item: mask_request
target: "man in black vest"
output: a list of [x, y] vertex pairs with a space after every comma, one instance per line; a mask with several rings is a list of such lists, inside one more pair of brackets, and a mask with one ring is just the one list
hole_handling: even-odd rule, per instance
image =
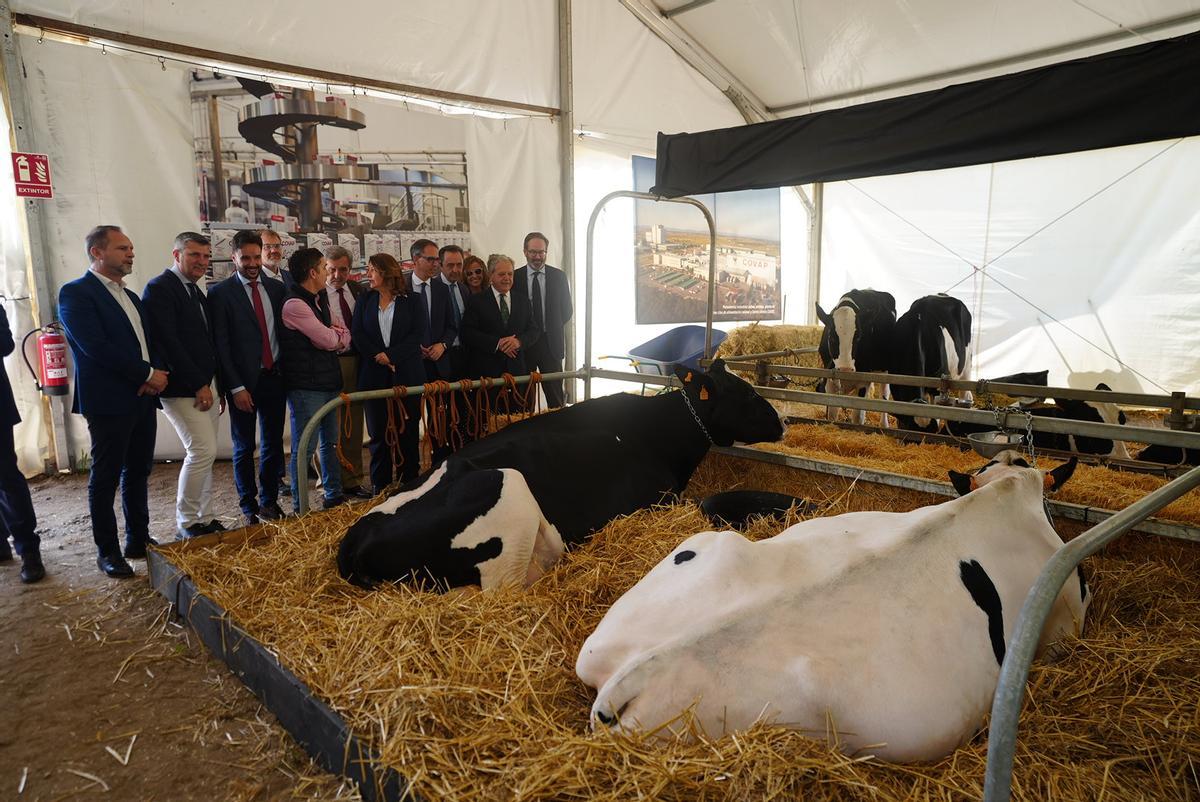
[[[280, 370], [279, 334], [282, 328], [281, 313], [285, 289], [281, 282], [262, 278], [262, 240], [256, 232], [244, 229], [233, 237], [233, 257], [237, 272], [211, 289], [209, 296], [219, 373], [228, 398], [233, 449], [234, 476], [241, 508], [249, 524], [281, 518], [283, 513], [278, 504], [280, 466], [283, 460], [283, 431], [286, 397]], [[257, 487], [255, 481], [256, 424], [260, 425], [262, 436]]]
[[[0, 535], [0, 563], [14, 559], [8, 541], [8, 536], [12, 537], [18, 555], [22, 561], [20, 580], [25, 583], [37, 582], [46, 575], [40, 554], [40, 540], [36, 532], [36, 517], [26, 479], [18, 466], [12, 428], [20, 419], [7, 372], [0, 366], [0, 521], [3, 525]], [[7, 356], [15, 350], [15, 344], [4, 307], [0, 305], [0, 356]]]
[[[524, 294], [530, 301], [533, 323], [544, 331], [544, 335], [526, 349], [524, 356], [525, 366], [530, 371], [536, 370], [543, 373], [562, 372], [565, 350], [564, 327], [571, 317], [573, 311], [571, 295], [565, 273], [560, 269], [546, 264], [548, 240], [544, 234], [534, 231], [525, 236], [523, 248], [527, 264], [515, 271], [514, 291]], [[542, 383], [548, 407], [560, 407], [564, 404], [563, 380], [553, 380]]]
[[186, 455], [178, 480], [176, 510], [178, 537], [185, 538], [225, 529], [212, 512], [212, 471], [217, 449], [219, 416], [224, 409], [216, 385], [216, 358], [211, 329], [211, 314], [206, 293], [199, 285], [206, 275], [211, 257], [211, 244], [205, 235], [189, 231], [178, 235], [174, 243], [172, 266], [148, 282], [143, 294], [143, 303], [152, 337], [158, 344], [170, 369], [167, 387], [160, 395], [164, 412], [185, 447]]
[[[339, 395], [342, 388], [342, 375], [338, 354], [350, 348], [351, 334], [345, 326], [331, 323], [329, 308], [321, 302], [328, 298], [323, 292], [328, 275], [325, 257], [316, 248], [303, 248], [288, 259], [288, 268], [293, 280], [283, 305], [281, 344], [283, 352], [283, 370], [291, 414], [292, 452], [290, 468], [293, 502], [298, 513], [300, 492], [307, 492], [307, 488], [299, 486], [297, 472], [298, 460], [311, 461], [314, 445], [311, 438], [301, 454], [300, 442], [301, 434], [318, 409]], [[336, 450], [339, 417], [335, 409], [321, 418], [317, 428], [325, 510], [346, 502]]]

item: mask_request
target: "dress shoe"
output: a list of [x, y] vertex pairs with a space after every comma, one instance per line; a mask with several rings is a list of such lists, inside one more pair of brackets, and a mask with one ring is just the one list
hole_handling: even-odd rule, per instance
[[[186, 540], [210, 533], [206, 524], [194, 524], [186, 527], [179, 527], [177, 531], [177, 540]], [[129, 556], [128, 549], [125, 556]]]
[[261, 523], [264, 521], [259, 516], [257, 512], [248, 512], [244, 514], [246, 526], [253, 526]]
[[212, 533], [228, 531], [227, 529], [220, 520], [214, 519], [206, 524], [202, 525], [207, 533]]
[[339, 495], [332, 498], [326, 498], [322, 500], [322, 510], [328, 510], [347, 504], [350, 500], [346, 495]]
[[35, 551], [22, 554], [22, 568], [20, 574], [20, 578], [23, 583], [30, 584], [39, 581], [45, 577], [46, 572], [40, 556], [40, 552]]
[[146, 556], [146, 550], [148, 546], [155, 546], [159, 545], [158, 541], [148, 536], [145, 541], [141, 543], [127, 543], [123, 552], [125, 559], [144, 559]]
[[97, 564], [101, 571], [111, 578], [128, 578], [134, 576], [134, 570], [125, 560], [120, 554], [114, 554], [108, 555], [100, 554], [97, 559]]
[[369, 488], [361, 486], [355, 486], [355, 487], [344, 490], [346, 496], [353, 500], [354, 499], [368, 500], [374, 498], [374, 495]]
[[257, 514], [259, 519], [265, 521], [270, 521], [279, 520], [287, 516], [280, 507], [277, 502], [272, 501], [261, 506]]

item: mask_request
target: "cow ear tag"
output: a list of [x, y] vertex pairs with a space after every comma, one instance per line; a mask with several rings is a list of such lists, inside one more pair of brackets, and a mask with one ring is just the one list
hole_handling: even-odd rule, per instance
[[693, 379], [693, 375], [691, 371], [689, 371], [682, 380], [686, 383], [690, 383]]
[[706, 387], [701, 387], [699, 393], [699, 399], [703, 401], [707, 401], [709, 399], [710, 395]]

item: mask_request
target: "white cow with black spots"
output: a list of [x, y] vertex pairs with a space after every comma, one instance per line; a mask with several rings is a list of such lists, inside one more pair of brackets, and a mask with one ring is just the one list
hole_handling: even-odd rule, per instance
[[[823, 737], [833, 728], [846, 752], [865, 750], [891, 761], [935, 760], [970, 739], [988, 710], [1020, 606], [1046, 561], [1062, 544], [1043, 507], [1043, 489], [1057, 489], [1074, 471], [1074, 460], [1044, 475], [1013, 452], [1005, 452], [974, 475], [951, 474], [963, 497], [906, 513], [858, 512], [804, 521], [767, 540], [752, 543], [735, 532], [706, 532], [690, 537], [617, 601], [582, 647], [575, 666], [579, 678], [599, 691], [592, 709], [592, 725], [651, 732], [693, 707], [697, 723], [713, 738], [765, 720]], [[1042, 634], [1039, 654], [1050, 644], [1081, 631], [1089, 594], [1081, 572], [1061, 590]]]

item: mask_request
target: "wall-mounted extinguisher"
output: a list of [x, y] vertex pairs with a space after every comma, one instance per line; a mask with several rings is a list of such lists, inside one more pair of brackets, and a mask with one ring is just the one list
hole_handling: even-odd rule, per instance
[[[69, 383], [67, 359], [67, 342], [60, 323], [55, 321], [43, 327], [33, 329], [22, 339], [22, 354], [40, 392], [48, 396], [65, 396], [69, 390]], [[35, 372], [29, 360], [24, 346], [29, 338], [35, 334], [39, 334], [37, 342], [40, 368], [40, 372]]]

